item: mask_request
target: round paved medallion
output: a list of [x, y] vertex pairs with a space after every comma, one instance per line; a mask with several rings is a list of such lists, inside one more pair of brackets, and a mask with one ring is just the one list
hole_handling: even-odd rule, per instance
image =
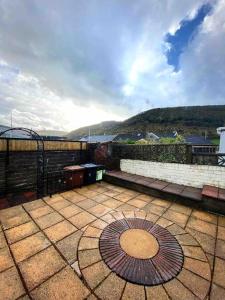
[[157, 240], [153, 235], [146, 231], [142, 229], [128, 229], [121, 234], [120, 239], [120, 245], [124, 252], [131, 256], [135, 258], [146, 259], [151, 258], [157, 254], [159, 247]]
[[166, 282], [177, 276], [181, 270], [183, 265], [183, 252], [181, 247], [176, 239], [169, 231], [162, 227], [147, 220], [135, 218], [128, 218], [115, 221], [107, 226], [103, 231], [100, 237], [100, 241], [99, 245], [102, 258], [111, 270], [124, 279], [131, 282], [149, 286], [161, 284]]

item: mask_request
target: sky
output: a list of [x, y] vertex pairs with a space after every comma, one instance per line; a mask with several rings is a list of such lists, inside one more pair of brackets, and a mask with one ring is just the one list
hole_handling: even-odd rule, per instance
[[143, 111], [153, 108], [177, 106], [225, 104], [225, 0], [137, 0], [75, 0], [16, 0], [12, 1], [0, 0], [0, 124], [9, 125], [12, 114], [13, 126], [22, 126], [37, 130], [48, 129], [69, 131], [84, 126], [108, 120], [123, 120]]

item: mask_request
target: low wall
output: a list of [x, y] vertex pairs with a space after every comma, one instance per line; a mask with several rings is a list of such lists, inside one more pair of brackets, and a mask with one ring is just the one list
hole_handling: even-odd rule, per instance
[[120, 167], [122, 171], [134, 174], [155, 178], [166, 181], [174, 183], [181, 184], [194, 187], [198, 187], [202, 188], [204, 184], [205, 185], [211, 185], [223, 188], [225, 188], [225, 168], [216, 166], [196, 165], [185, 164], [171, 163], [164, 163], [148, 161], [139, 160], [121, 159], [120, 163]]

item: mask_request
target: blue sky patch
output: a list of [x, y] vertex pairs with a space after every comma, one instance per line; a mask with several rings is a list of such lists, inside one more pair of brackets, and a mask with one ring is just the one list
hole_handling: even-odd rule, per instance
[[212, 8], [213, 7], [209, 4], [204, 4], [198, 11], [196, 15], [193, 19], [190, 20], [186, 19], [182, 20], [180, 24], [180, 28], [176, 31], [174, 35], [168, 33], [165, 38], [165, 41], [170, 45], [170, 49], [166, 51], [167, 60], [168, 64], [174, 66], [174, 70], [177, 71], [179, 70], [179, 60], [180, 56], [187, 46], [189, 42], [193, 39], [205, 17], [209, 14]]

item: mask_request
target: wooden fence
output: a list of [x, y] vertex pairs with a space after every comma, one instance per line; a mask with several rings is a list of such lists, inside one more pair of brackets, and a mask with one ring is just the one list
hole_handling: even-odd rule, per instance
[[[2, 138], [4, 139], [0, 139], [0, 151], [36, 151], [37, 149], [37, 142], [36, 140], [24, 139], [8, 139]], [[44, 150], [47, 151], [63, 151], [82, 150], [86, 150], [87, 148], [87, 144], [86, 142], [66, 141], [43, 141], [44, 145]]]

